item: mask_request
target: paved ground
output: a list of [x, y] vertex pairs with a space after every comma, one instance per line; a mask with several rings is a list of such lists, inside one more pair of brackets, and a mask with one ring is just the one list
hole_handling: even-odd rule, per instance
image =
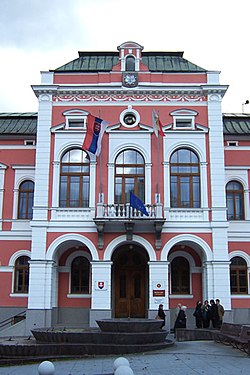
[[[178, 342], [172, 347], [166, 349], [143, 354], [125, 355], [128, 360], [135, 375], [187, 375], [208, 374], [214, 375], [223, 374], [227, 375], [250, 374], [250, 358], [244, 353], [225, 345], [215, 343], [212, 341], [193, 341], [191, 342]], [[90, 358], [61, 361], [52, 361], [55, 366], [55, 375], [109, 375], [113, 374], [113, 366], [114, 360], [120, 356], [98, 356]], [[8, 366], [0, 367], [0, 375], [38, 375], [38, 369], [40, 362], [35, 364]]]

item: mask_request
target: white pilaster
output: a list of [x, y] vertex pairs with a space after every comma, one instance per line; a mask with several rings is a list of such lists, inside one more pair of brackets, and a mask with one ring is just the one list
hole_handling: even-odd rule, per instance
[[220, 261], [213, 262], [214, 285], [214, 293], [212, 297], [210, 298], [219, 298], [221, 302], [225, 309], [226, 310], [231, 310], [231, 304], [230, 283], [230, 269], [229, 271], [230, 262], [228, 261], [226, 262]]
[[212, 196], [212, 221], [226, 221], [226, 211], [225, 188], [225, 177], [224, 154], [223, 131], [223, 125], [221, 107], [221, 96], [216, 94], [212, 94], [208, 96], [208, 113], [209, 135], [210, 157], [211, 188]]
[[30, 260], [30, 271], [29, 288], [29, 292], [28, 309], [52, 309], [52, 302], [53, 298], [52, 297], [53, 293], [52, 282], [53, 261], [39, 260]]
[[[104, 261], [100, 261], [96, 262], [91, 262], [92, 268], [92, 302], [91, 309], [102, 310], [111, 310], [111, 267], [114, 262]], [[98, 283], [103, 283], [103, 287], [102, 289]]]
[[[149, 268], [149, 310], [157, 310], [160, 303], [164, 304], [164, 309], [167, 310], [169, 309], [169, 291], [168, 274], [169, 262], [165, 261], [158, 261], [154, 262], [148, 262]], [[165, 296], [161, 295], [164, 290], [165, 292]], [[159, 294], [159, 296], [156, 295]]]
[[[8, 168], [4, 165], [0, 164], [0, 219], [4, 218], [3, 217], [3, 202], [4, 192], [4, 188], [5, 170]], [[0, 231], [2, 228], [2, 220], [0, 220]]]
[[52, 104], [52, 95], [47, 94], [43, 94], [39, 96], [39, 109], [38, 113], [37, 134], [36, 161], [35, 186], [33, 220], [46, 220], [47, 218], [49, 183], [50, 161], [50, 151], [51, 137], [50, 130], [51, 126]]

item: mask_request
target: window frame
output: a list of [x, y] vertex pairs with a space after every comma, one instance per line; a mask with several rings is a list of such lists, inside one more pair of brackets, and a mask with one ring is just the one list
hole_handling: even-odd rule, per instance
[[[72, 259], [70, 267], [69, 286], [70, 295], [74, 295], [81, 296], [88, 295], [88, 297], [91, 293], [91, 267], [90, 260], [83, 254], [79, 254], [79, 253]], [[83, 258], [88, 266], [87, 268], [88, 274], [88, 291], [77, 291], [73, 290], [73, 284], [72, 280], [73, 276], [73, 268], [74, 262], [79, 258]], [[81, 278], [78, 281], [78, 286], [80, 286]], [[80, 275], [81, 268], [79, 272]]]
[[[179, 295], [183, 295], [187, 296], [191, 294], [191, 282], [190, 278], [191, 276], [191, 267], [189, 262], [187, 258], [181, 255], [178, 255], [172, 259], [170, 265], [170, 274], [171, 294], [172, 296]], [[181, 258], [183, 263], [185, 263], [185, 267], [186, 265], [188, 267], [185, 269], [178, 264], [175, 266], [177, 271], [178, 284], [177, 287], [179, 287], [179, 291], [174, 291], [173, 282], [174, 273], [173, 272], [173, 262], [178, 262], [176, 261], [180, 258]], [[186, 292], [182, 284], [183, 278], [183, 274], [186, 273], [186, 277], [187, 283], [185, 287], [187, 290]]]
[[[170, 157], [170, 208], [175, 209], [181, 208], [182, 209], [197, 209], [201, 208], [201, 178], [200, 161], [198, 156], [196, 152], [191, 149], [185, 147], [183, 148], [179, 148], [172, 153]], [[190, 157], [193, 153], [197, 159], [196, 163], [189, 162], [183, 163], [185, 162], [172, 162], [171, 160], [175, 154], [183, 150], [190, 151]], [[183, 197], [182, 189], [185, 185], [184, 178], [188, 178], [189, 191], [189, 207], [183, 205], [182, 200], [183, 202], [182, 196]], [[194, 178], [198, 176], [199, 190], [199, 196], [198, 207], [195, 207], [194, 192], [195, 194], [195, 183]], [[191, 168], [197, 167], [199, 172], [193, 173], [189, 171], [184, 173], [185, 172], [173, 172], [173, 168], [181, 169], [187, 167]], [[172, 184], [176, 185], [176, 192], [177, 202], [175, 206], [173, 203], [174, 198], [172, 194], [173, 190]], [[174, 181], [176, 178], [177, 182]]]
[[[194, 130], [195, 126], [195, 119], [194, 115], [187, 116], [181, 115], [177, 115], [173, 116], [173, 129], [176, 130]], [[178, 126], [178, 121], [182, 122], [186, 123], [184, 122], [190, 123], [190, 126]]]
[[[240, 221], [245, 220], [245, 215], [244, 196], [244, 187], [241, 182], [240, 182], [236, 180], [230, 180], [226, 185], [226, 196], [227, 216], [227, 220], [230, 221]], [[233, 199], [233, 217], [229, 217], [229, 207], [228, 202], [229, 194], [232, 195]], [[239, 185], [242, 189], [234, 190], [235, 189], [228, 190], [228, 185], [232, 184], [230, 183], [235, 183]], [[240, 196], [240, 201], [242, 209], [238, 214], [237, 207], [237, 196]], [[236, 217], [240, 216], [239, 217], [239, 218]]]
[[[232, 258], [231, 257], [230, 272], [230, 291], [232, 295], [248, 295], [248, 289], [249, 287], [248, 282], [249, 284], [248, 275], [248, 268], [246, 260], [241, 256], [237, 255]], [[240, 284], [240, 280], [241, 276], [239, 272], [244, 271], [245, 285], [244, 284], [245, 291], [240, 291], [240, 287], [241, 289], [242, 287]], [[233, 279], [232, 271], [235, 271], [236, 275], [236, 291], [232, 291], [232, 277]], [[240, 259], [244, 264], [241, 265], [233, 264], [232, 263], [234, 259]]]
[[[72, 148], [63, 153], [61, 157], [60, 164], [59, 187], [59, 208], [89, 208], [90, 204], [90, 159], [88, 153], [77, 146], [76, 148]], [[85, 158], [82, 158], [83, 161], [88, 159], [88, 163], [80, 162], [63, 162], [63, 158], [69, 153], [74, 150], [78, 150], [85, 154]], [[79, 178], [78, 189], [78, 205], [72, 205], [73, 200], [71, 196], [72, 189], [74, 185], [73, 183], [74, 177]], [[79, 167], [82, 169], [88, 165], [88, 172], [62, 172], [63, 167], [68, 167], [66, 166], [73, 168], [71, 169]], [[85, 205], [85, 201], [83, 195], [84, 177], [88, 178], [88, 197], [88, 201]], [[62, 204], [62, 196], [64, 190], [65, 192], [65, 205]], [[66, 177], [66, 189], [63, 188], [64, 181], [62, 181], [62, 177]]]
[[[28, 263], [30, 259], [27, 255], [20, 255], [20, 256], [16, 258], [14, 265], [14, 274], [13, 293], [16, 294], [28, 294], [29, 288], [29, 263]], [[18, 286], [17, 288], [17, 278], [19, 281], [19, 277], [18, 272], [21, 272], [21, 277], [22, 281], [21, 285], [21, 289], [20, 291]], [[22, 258], [27, 258], [27, 263], [26, 265], [18, 264], [16, 263]], [[26, 279], [26, 275], [25, 274], [27, 270], [27, 284], [25, 284]], [[19, 287], [19, 282], [18, 285]]]
[[[29, 179], [25, 179], [19, 184], [18, 193], [18, 200], [17, 215], [17, 219], [20, 220], [32, 220], [33, 216], [34, 193], [35, 185], [33, 180]], [[25, 194], [25, 208], [24, 213], [23, 211], [21, 216], [21, 194]], [[21, 190], [22, 185], [23, 185], [28, 182], [29, 184], [31, 181], [33, 188], [33, 190], [29, 189], [25, 189]], [[29, 197], [32, 193], [33, 196], [31, 208], [30, 205], [30, 201]], [[29, 214], [30, 210], [32, 212]], [[24, 215], [24, 217], [20, 217]]]
[[[128, 184], [126, 180], [133, 179], [133, 188], [129, 190], [133, 192], [137, 196], [145, 203], [145, 161], [144, 157], [138, 150], [127, 148], [127, 149], [120, 151], [116, 156], [114, 163], [114, 204], [124, 204], [129, 203], [129, 192], [127, 192], [127, 200], [126, 197], [126, 188]], [[117, 163], [117, 160], [120, 155], [130, 151], [134, 152], [142, 157], [143, 163]], [[117, 168], [129, 169], [130, 168], [143, 168], [143, 174], [131, 173], [117, 173]], [[121, 201], [118, 202], [116, 198], [118, 197], [116, 188], [121, 185]], [[139, 189], [139, 185], [143, 186], [143, 192], [141, 193]], [[121, 179], [121, 184], [117, 184], [117, 178]], [[141, 179], [143, 179], [143, 183], [138, 182]]]

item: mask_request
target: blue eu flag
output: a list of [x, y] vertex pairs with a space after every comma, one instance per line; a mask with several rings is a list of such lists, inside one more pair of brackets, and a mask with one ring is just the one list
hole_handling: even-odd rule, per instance
[[136, 196], [131, 192], [130, 193], [130, 206], [136, 209], [144, 214], [144, 215], [149, 216], [148, 212], [147, 211], [143, 202]]

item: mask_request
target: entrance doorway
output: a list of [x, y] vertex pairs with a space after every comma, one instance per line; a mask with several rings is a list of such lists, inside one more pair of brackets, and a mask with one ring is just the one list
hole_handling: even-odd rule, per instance
[[113, 262], [113, 281], [114, 309], [115, 317], [120, 318], [130, 317], [133, 318], [144, 318], [146, 313], [146, 304], [147, 300], [146, 296], [148, 291], [148, 264], [147, 266], [148, 256], [144, 249], [135, 245], [125, 245], [116, 250], [112, 258]]

